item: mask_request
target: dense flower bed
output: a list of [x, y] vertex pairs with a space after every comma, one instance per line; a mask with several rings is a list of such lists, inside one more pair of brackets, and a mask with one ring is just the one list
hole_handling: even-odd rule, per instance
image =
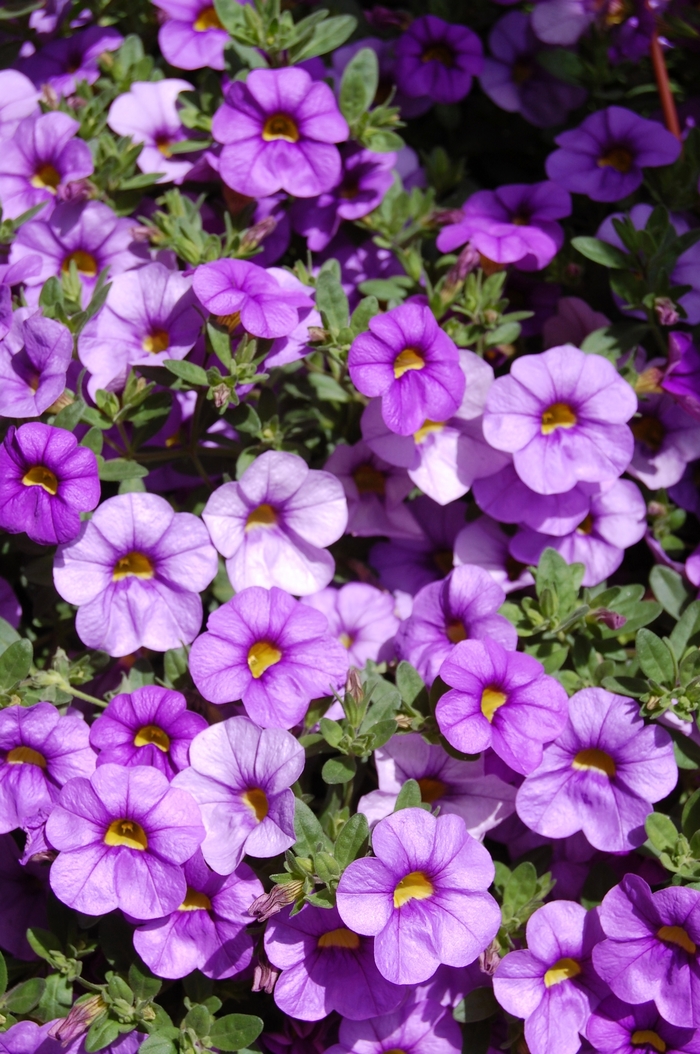
[[274, 1054], [635, 1054], [700, 1054], [700, 491], [700, 14], [688, 0], [411, 0], [406, 6], [291, 0], [10, 0], [0, 17], [0, 1054], [203, 1054], [225, 1050]]

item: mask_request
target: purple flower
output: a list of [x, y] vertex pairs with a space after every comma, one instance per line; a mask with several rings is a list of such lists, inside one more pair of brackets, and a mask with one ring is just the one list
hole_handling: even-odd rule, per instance
[[284, 289], [275, 277], [253, 262], [240, 260], [224, 259], [201, 265], [194, 272], [194, 291], [206, 310], [216, 315], [233, 329], [239, 324], [254, 337], [277, 338], [289, 336], [299, 323], [299, 310], [313, 307], [313, 302], [308, 293], [293, 289]]
[[143, 646], [161, 652], [193, 642], [202, 622], [202, 604], [199, 594], [213, 579], [217, 570], [217, 557], [203, 523], [191, 513], [176, 513], [166, 499], [148, 493], [127, 493], [104, 501], [73, 543], [58, 548], [54, 563], [54, 584], [62, 598], [79, 606], [75, 629], [86, 647], [100, 648], [115, 656], [124, 656]]
[[23, 826], [43, 809], [50, 808], [58, 798], [61, 787], [74, 777], [91, 775], [95, 767], [95, 756], [89, 745], [89, 728], [81, 716], [61, 716], [54, 705], [42, 702], [27, 708], [13, 705], [0, 712], [0, 831], [7, 832]]
[[48, 409], [65, 390], [66, 374], [72, 355], [72, 338], [68, 329], [60, 323], [37, 314], [30, 315], [27, 309], [21, 308], [14, 313], [11, 330], [0, 343], [0, 415], [13, 418], [36, 417]]
[[700, 422], [700, 351], [694, 344], [691, 336], [685, 332], [677, 331], [669, 334], [669, 355], [668, 366], [661, 384], [663, 390], [669, 392], [686, 412]]
[[341, 483], [331, 473], [309, 469], [304, 460], [297, 455], [281, 451], [266, 451], [249, 466], [238, 481], [224, 484], [211, 495], [202, 514], [214, 545], [226, 559], [227, 572], [234, 589], [240, 590], [250, 586], [278, 587], [296, 595], [313, 593], [328, 585], [335, 571], [335, 561], [325, 548], [341, 538], [347, 523], [347, 505]]
[[12, 69], [3, 69], [0, 73], [0, 140], [8, 140], [13, 136], [21, 120], [35, 113], [38, 108], [39, 93], [31, 82], [24, 74]]
[[305, 357], [313, 350], [309, 345], [309, 329], [313, 326], [322, 326], [321, 315], [313, 305], [314, 290], [305, 285], [285, 268], [269, 267], [266, 273], [277, 281], [280, 291], [277, 295], [277, 305], [281, 297], [296, 310], [297, 321], [291, 332], [287, 335], [273, 340], [271, 348], [264, 361], [264, 369], [268, 370], [272, 368], [289, 364]]
[[20, 851], [11, 835], [5, 833], [0, 836], [0, 895], [4, 909], [0, 915], [0, 946], [17, 958], [24, 960], [33, 960], [37, 958], [26, 937], [26, 932], [29, 927], [48, 928], [47, 905], [47, 871], [43, 865], [29, 864], [22, 866], [19, 861]]
[[245, 854], [260, 858], [274, 857], [294, 845], [294, 793], [289, 789], [300, 776], [304, 766], [304, 750], [291, 734], [279, 728], [261, 729], [246, 717], [236, 716], [207, 728], [195, 738], [190, 748], [190, 766], [175, 777], [174, 785], [188, 791], [199, 804], [206, 833], [202, 848], [204, 859], [218, 874], [229, 875], [236, 869]]
[[339, 442], [324, 466], [326, 470], [333, 473], [342, 483], [348, 505], [348, 521], [346, 532], [354, 536], [369, 537], [381, 535], [391, 538], [421, 539], [422, 532], [404, 500], [415, 486], [405, 470], [398, 468], [377, 457], [365, 442], [361, 441], [351, 446]]
[[426, 683], [431, 684], [437, 676], [444, 661], [454, 653], [455, 646], [461, 641], [491, 639], [509, 650], [516, 650], [517, 634], [511, 623], [497, 612], [505, 600], [505, 593], [486, 571], [476, 566], [464, 565], [451, 571], [445, 580], [428, 584], [415, 596], [413, 612], [399, 627], [396, 642], [397, 656], [414, 665]]
[[252, 961], [253, 941], [246, 929], [251, 920], [246, 910], [253, 899], [262, 894], [264, 888], [247, 864], [240, 864], [228, 878], [212, 874], [199, 851], [185, 863], [183, 869], [187, 887], [182, 903], [165, 917], [157, 918], [136, 927], [134, 934], [134, 949], [156, 976], [174, 979], [184, 977], [198, 969], [206, 976], [219, 979], [231, 977], [244, 971]]
[[395, 598], [389, 593], [383, 592], [371, 585], [360, 582], [349, 582], [339, 589], [329, 588], [303, 598], [303, 603], [323, 613], [328, 622], [330, 631], [348, 651], [349, 663], [361, 669], [369, 659], [375, 662], [389, 661], [393, 656], [393, 639], [400, 624], [394, 612]]
[[482, 257], [499, 264], [515, 263], [521, 270], [538, 270], [547, 266], [562, 246], [564, 239], [563, 230], [557, 220], [571, 214], [571, 199], [569, 194], [551, 182], [543, 182], [532, 185], [522, 184], [502, 186], [495, 191], [483, 190], [471, 195], [462, 208], [463, 220], [444, 228], [438, 236], [437, 245], [441, 252], [448, 252], [469, 242]]
[[610, 325], [610, 320], [606, 315], [595, 311], [584, 301], [578, 297], [565, 296], [558, 299], [556, 306], [556, 313], [547, 318], [542, 327], [542, 333], [545, 349], [567, 343], [579, 347], [588, 335], [596, 330]]
[[531, 656], [509, 651], [495, 640], [486, 637], [482, 640], [464, 640], [456, 646], [439, 670], [440, 677], [452, 689], [438, 700], [435, 714], [439, 729], [451, 745], [465, 753], [478, 753], [490, 747], [516, 772], [526, 774], [535, 770], [542, 760], [543, 744], [555, 739], [565, 725], [567, 717], [567, 697], [565, 689], [553, 678], [545, 674], [542, 665]]
[[501, 523], [514, 524], [523, 524], [534, 531], [559, 537], [569, 533], [578, 526], [590, 510], [591, 495], [599, 490], [599, 484], [579, 483], [570, 490], [560, 494], [546, 495], [538, 494], [523, 483], [511, 462], [500, 471], [475, 482], [473, 489], [474, 497], [480, 509]]
[[563, 838], [581, 830], [593, 847], [609, 852], [627, 852], [645, 842], [644, 822], [654, 803], [666, 797], [676, 786], [677, 770], [670, 734], [657, 725], [645, 726], [636, 702], [598, 688], [585, 688], [570, 698], [568, 724], [555, 742], [545, 748], [542, 764], [525, 781], [517, 793], [516, 804], [518, 815], [531, 830], [546, 837]]
[[394, 72], [398, 88], [411, 98], [428, 96], [438, 103], [449, 104], [458, 102], [468, 94], [472, 85], [472, 78], [482, 72], [484, 63], [482, 45], [478, 36], [465, 26], [448, 23], [432, 14], [417, 17], [396, 43]]
[[26, 532], [33, 541], [47, 545], [72, 541], [80, 531], [80, 514], [95, 508], [101, 498], [96, 457], [92, 451], [79, 445], [73, 433], [37, 422], [22, 424], [18, 429], [10, 426], [0, 449], [0, 527], [12, 533]]
[[589, 1018], [585, 1034], [599, 1054], [641, 1054], [655, 1054], [660, 1051], [666, 1054], [700, 1054], [700, 1034], [694, 1028], [679, 1028], [666, 1022], [657, 1010], [653, 1002], [632, 1006], [619, 1000], [614, 996], [609, 996], [596, 1009]]
[[224, 29], [210, 0], [154, 0], [155, 6], [166, 15], [167, 19], [159, 30], [158, 41], [161, 52], [168, 63], [177, 68], [190, 70], [204, 68], [224, 70], [224, 49], [230, 38], [228, 32]]
[[542, 495], [568, 492], [578, 481], [599, 482], [619, 476], [628, 467], [633, 451], [633, 436], [627, 423], [637, 408], [637, 397], [630, 385], [620, 377], [612, 363], [598, 355], [588, 355], [571, 345], [564, 345], [535, 356], [529, 355], [515, 361], [508, 376], [497, 379], [489, 392], [484, 418], [484, 434], [488, 442], [498, 449], [511, 452], [518, 476], [530, 487]]
[[265, 951], [272, 964], [283, 971], [274, 988], [275, 1003], [282, 1011], [294, 1018], [307, 1021], [321, 1020], [334, 1010], [345, 1018], [362, 1021], [392, 1012], [398, 1008], [406, 997], [405, 989], [386, 980], [375, 966], [373, 938], [361, 936], [346, 928], [336, 908], [330, 910], [307, 906], [301, 913], [289, 918], [289, 909], [269, 920], [265, 934]]
[[670, 165], [679, 157], [681, 146], [680, 141], [657, 122], [644, 119], [630, 110], [615, 105], [589, 115], [578, 128], [565, 131], [554, 140], [560, 148], [548, 156], [545, 169], [549, 178], [569, 191], [585, 194], [595, 201], [614, 202], [629, 195], [643, 182], [643, 168]]
[[90, 729], [90, 745], [98, 752], [97, 765], [118, 764], [126, 767], [145, 765], [153, 766], [170, 779], [178, 772], [189, 766], [189, 747], [195, 736], [208, 727], [203, 717], [188, 710], [185, 697], [181, 693], [155, 685], [146, 685], [129, 694], [120, 694], [112, 698], [109, 704]]
[[532, 12], [531, 19], [532, 28], [538, 39], [548, 44], [564, 46], [574, 44], [595, 19], [596, 7], [603, 6], [592, 0], [545, 0], [536, 4]]
[[406, 1004], [392, 1013], [366, 1021], [358, 1022], [346, 1018], [341, 1021], [338, 1043], [326, 1048], [326, 1054], [399, 1054], [457, 1054], [462, 1050], [462, 1034], [449, 1009], [432, 1000], [423, 1000], [416, 996], [411, 996]]
[[641, 417], [636, 417], [629, 423], [635, 440], [634, 453], [627, 471], [651, 490], [672, 486], [682, 478], [687, 464], [700, 456], [700, 422], [681, 407], [671, 395], [649, 395], [639, 405]]
[[576, 903], [562, 900], [542, 906], [530, 917], [526, 928], [527, 950], [512, 951], [503, 958], [497, 968], [493, 980], [496, 999], [507, 1012], [525, 1020], [525, 1037], [530, 1054], [576, 1054], [581, 1044], [579, 1033], [583, 1033], [590, 1014], [605, 993], [605, 987], [597, 977], [591, 961], [592, 951], [603, 935], [596, 909], [588, 911]]
[[511, 557], [509, 552], [510, 538], [496, 521], [488, 516], [483, 515], [475, 521], [462, 528], [454, 541], [454, 565], [472, 564], [484, 568], [506, 593], [521, 589], [533, 584], [534, 580], [527, 568]]
[[[90, 176], [94, 169], [90, 149], [84, 141], [75, 138], [80, 126], [78, 122], [60, 111], [30, 117], [21, 121], [13, 138], [5, 142], [0, 157], [0, 196], [4, 218], [15, 218], [40, 203], [53, 203], [70, 182]], [[45, 206], [42, 213], [45, 218], [51, 210]]]
[[120, 136], [130, 137], [134, 143], [144, 143], [137, 162], [141, 172], [164, 173], [158, 181], [181, 183], [192, 168], [192, 162], [179, 155], [173, 158], [171, 147], [176, 143], [188, 138], [188, 131], [182, 126], [177, 109], [177, 100], [180, 93], [193, 89], [193, 85], [181, 79], [165, 79], [153, 82], [133, 82], [128, 92], [117, 97], [111, 104], [108, 115], [108, 126]]
[[10, 624], [15, 629], [18, 627], [22, 616], [22, 609], [14, 591], [8, 582], [4, 579], [0, 577], [0, 617]]
[[48, 84], [57, 94], [67, 96], [74, 93], [78, 84], [84, 81], [92, 85], [99, 77], [99, 59], [104, 52], [117, 50], [125, 39], [115, 29], [94, 25], [80, 32], [73, 32], [67, 37], [53, 40], [21, 63], [22, 72], [38, 87]]
[[384, 315], [375, 315], [369, 322], [369, 333], [363, 333], [354, 340], [349, 352], [348, 367], [353, 384], [366, 396], [382, 396], [382, 414], [387, 427], [400, 435], [410, 435], [418, 431], [426, 420], [441, 422], [453, 415], [460, 405], [465, 389], [465, 378], [460, 366], [459, 352], [450, 338], [439, 328], [434, 316], [428, 307], [418, 303], [407, 303], [392, 309]]
[[493, 57], [485, 59], [480, 81], [482, 89], [497, 106], [509, 112], [519, 112], [525, 120], [538, 127], [550, 127], [563, 122], [569, 111], [581, 105], [586, 97], [585, 91], [579, 87], [565, 83], [551, 74], [538, 61], [538, 55], [543, 49], [535, 37], [531, 27], [530, 16], [520, 11], [513, 11], [506, 14], [498, 21], [489, 34], [489, 47]]
[[409, 807], [379, 822], [373, 832], [373, 857], [352, 861], [341, 877], [337, 893], [337, 905], [342, 920], [353, 932], [375, 937], [375, 961], [382, 976], [396, 984], [417, 984], [429, 978], [441, 963], [452, 966], [467, 966], [490, 942], [500, 926], [500, 909], [487, 891], [495, 871], [488, 851], [469, 835], [462, 818], [454, 815], [435, 816], [420, 809]]
[[369, 563], [378, 570], [381, 583], [387, 589], [405, 591], [413, 595], [427, 583], [444, 578], [453, 567], [453, 546], [466, 517], [463, 503], [455, 502], [443, 507], [426, 496], [422, 496], [409, 503], [410, 511], [422, 530], [424, 537], [416, 540], [395, 540], [389, 543], [381, 542], [374, 545], [369, 554]]
[[258, 198], [270, 195], [282, 190], [297, 197], [315, 197], [331, 189], [341, 178], [340, 154], [335, 144], [347, 140], [349, 133], [347, 123], [340, 113], [331, 89], [325, 83], [314, 81], [307, 71], [297, 66], [278, 69], [254, 69], [244, 81], [233, 81], [226, 95], [226, 100], [214, 115], [212, 130], [215, 139], [224, 144], [220, 160], [220, 174], [225, 183], [239, 193]]
[[380, 787], [359, 799], [358, 810], [366, 815], [371, 824], [391, 814], [402, 786], [409, 779], [415, 779], [419, 786], [423, 802], [439, 807], [441, 814], [455, 814], [463, 819], [470, 835], [481, 841], [487, 832], [514, 812], [515, 789], [496, 775], [485, 773], [483, 758], [469, 762], [454, 759], [439, 745], [428, 744], [421, 735], [411, 733], [393, 736], [385, 746], [376, 750], [374, 757]]
[[50, 869], [51, 888], [58, 898], [77, 911], [93, 915], [105, 914], [117, 908], [137, 919], [160, 918], [175, 910], [186, 899], [187, 883], [181, 865], [191, 858], [204, 838], [198, 806], [186, 792], [173, 788], [162, 773], [147, 767], [126, 768], [110, 764], [97, 769], [91, 779], [75, 778], [64, 787], [47, 823], [47, 838], [60, 853]]
[[600, 908], [600, 919], [607, 938], [594, 953], [595, 969], [619, 998], [632, 1005], [645, 1004], [653, 1000], [661, 1017], [673, 1026], [698, 1028], [700, 1024], [700, 963], [697, 958], [700, 941], [700, 891], [674, 886], [653, 893], [647, 883], [640, 876], [629, 874], [606, 895]]
[[190, 653], [190, 669], [197, 688], [210, 702], [221, 703], [241, 699], [250, 717], [264, 728], [291, 728], [303, 718], [312, 699], [330, 694], [344, 685], [348, 667], [347, 651], [330, 633], [327, 621], [321, 613], [299, 602], [279, 588], [266, 589], [255, 586], [244, 589], [210, 615], [206, 632], [195, 641]]

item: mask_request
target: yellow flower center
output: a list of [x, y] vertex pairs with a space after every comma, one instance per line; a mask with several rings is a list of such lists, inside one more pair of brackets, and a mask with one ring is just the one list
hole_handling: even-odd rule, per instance
[[136, 734], [133, 741], [135, 746], [140, 747], [148, 745], [153, 745], [166, 754], [170, 747], [170, 738], [164, 730], [155, 725], [145, 725]]
[[259, 788], [252, 788], [243, 793], [242, 800], [251, 811], [258, 822], [261, 822], [267, 817], [269, 809], [268, 800], [265, 792]]
[[666, 1054], [667, 1046], [663, 1039], [655, 1032], [651, 1030], [636, 1030], [631, 1037], [631, 1042], [633, 1046], [650, 1046], [661, 1054]]
[[419, 445], [423, 443], [430, 434], [442, 432], [446, 424], [439, 422], [434, 422], [430, 420], [426, 420], [423, 424], [413, 436], [415, 442]]
[[342, 927], [322, 934], [318, 940], [317, 947], [322, 948], [342, 948], [352, 950], [357, 950], [360, 945], [360, 938], [356, 933], [346, 928]]
[[360, 494], [367, 493], [373, 493], [381, 496], [385, 495], [386, 480], [384, 474], [370, 464], [359, 465], [353, 474], [353, 479]]
[[645, 415], [635, 419], [630, 423], [630, 427], [635, 439], [644, 444], [653, 453], [658, 453], [663, 443], [665, 437], [666, 431], [661, 421], [656, 417]]
[[172, 143], [169, 137], [165, 136], [158, 136], [156, 139], [156, 146], [158, 150], [164, 158], [169, 159], [172, 155], [172, 148], [171, 150]]
[[62, 265], [62, 272], [67, 274], [70, 270], [71, 261], [75, 263], [78, 273], [88, 277], [94, 277], [98, 271], [98, 267], [96, 259], [90, 254], [82, 250], [76, 250], [64, 258]]
[[144, 351], [155, 354], [163, 352], [167, 350], [170, 344], [169, 334], [166, 330], [158, 329], [153, 332], [142, 340], [142, 347]]
[[26, 746], [18, 746], [10, 750], [5, 757], [5, 761], [10, 764], [31, 764], [43, 769], [47, 767], [46, 760], [42, 754], [30, 747]]
[[421, 60], [424, 63], [435, 61], [439, 62], [448, 69], [452, 68], [454, 64], [454, 55], [451, 49], [447, 46], [440, 43], [436, 43], [426, 48], [422, 53]]
[[296, 143], [300, 138], [300, 134], [295, 121], [288, 114], [278, 113], [268, 117], [265, 122], [263, 129], [262, 136], [263, 140], [267, 141], [282, 140], [292, 143]]
[[616, 766], [612, 757], [607, 753], [596, 748], [590, 748], [578, 752], [575, 757], [572, 766], [575, 770], [584, 771], [596, 771], [605, 775], [610, 778], [614, 777], [616, 773]]
[[576, 532], [582, 535], [588, 535], [593, 531], [594, 521], [592, 514], [589, 513], [579, 525], [576, 529]]
[[696, 945], [689, 936], [685, 929], [679, 926], [662, 926], [657, 932], [656, 936], [664, 942], [678, 946], [691, 955], [695, 955], [696, 951]]
[[177, 910], [180, 911], [192, 911], [203, 910], [210, 911], [212, 908], [211, 900], [207, 895], [188, 886], [184, 900]]
[[462, 620], [456, 619], [449, 622], [446, 627], [445, 632], [448, 639], [451, 643], [456, 644], [467, 639], [468, 635]]
[[566, 980], [571, 979], [577, 976], [581, 973], [581, 967], [576, 961], [568, 957], [564, 957], [556, 962], [544, 975], [544, 984], [548, 988], [561, 983]]
[[240, 312], [235, 312], [230, 314], [216, 317], [216, 321], [227, 329], [230, 334], [232, 334], [240, 324]]
[[22, 483], [26, 486], [39, 486], [47, 493], [54, 497], [57, 493], [58, 487], [58, 481], [56, 475], [44, 466], [38, 465], [28, 469], [22, 479]]
[[632, 167], [634, 159], [630, 151], [623, 147], [617, 146], [609, 150], [597, 160], [598, 167], [611, 167], [615, 170], [621, 173], [628, 173]]
[[558, 428], [563, 428], [567, 429], [573, 427], [577, 422], [577, 417], [569, 405], [561, 402], [556, 402], [548, 407], [542, 414], [541, 421], [541, 433], [548, 436]]
[[446, 784], [442, 781], [438, 779], [427, 777], [417, 780], [420, 789], [422, 802], [430, 804], [441, 799], [444, 795], [447, 788]]
[[271, 527], [277, 525], [277, 514], [271, 505], [267, 503], [263, 503], [249, 513], [246, 522], [245, 528], [246, 532], [261, 527]]
[[350, 649], [352, 647], [353, 641], [352, 637], [343, 631], [338, 638], [340, 642], [346, 649]]
[[400, 352], [394, 360], [393, 369], [395, 378], [399, 379], [406, 373], [413, 370], [421, 370], [425, 365], [425, 360], [414, 348], [406, 348]]
[[39, 166], [34, 175], [31, 177], [30, 182], [33, 187], [39, 189], [45, 189], [54, 194], [61, 181], [60, 174], [53, 165], [47, 163]]
[[104, 835], [104, 843], [110, 847], [123, 846], [140, 851], [146, 850], [148, 846], [148, 840], [146, 834], [141, 825], [134, 821], [127, 819], [120, 819], [112, 821]]
[[411, 900], [424, 900], [430, 898], [435, 890], [432, 883], [422, 871], [416, 871], [408, 874], [395, 887], [393, 898], [395, 908], [399, 908]]
[[112, 577], [114, 581], [120, 581], [128, 577], [135, 577], [146, 580], [151, 579], [154, 575], [154, 569], [151, 561], [145, 554], [135, 551], [127, 554], [118, 560], [114, 568]]
[[215, 8], [212, 6], [202, 10], [193, 24], [193, 29], [198, 32], [203, 32], [212, 29], [222, 29], [224, 28], [216, 12]]
[[247, 662], [252, 675], [256, 680], [264, 674], [266, 670], [280, 661], [282, 657], [282, 652], [273, 645], [265, 641], [254, 642], [248, 651]]
[[496, 711], [507, 702], [507, 694], [492, 686], [488, 686], [482, 690], [481, 705], [481, 709], [482, 713], [491, 724]]

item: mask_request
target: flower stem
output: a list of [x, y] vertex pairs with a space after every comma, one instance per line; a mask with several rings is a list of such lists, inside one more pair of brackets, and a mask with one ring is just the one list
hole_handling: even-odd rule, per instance
[[671, 90], [668, 73], [662, 48], [659, 39], [658, 29], [655, 25], [650, 42], [650, 54], [666, 126], [669, 131], [680, 140], [682, 138], [680, 125], [674, 98]]

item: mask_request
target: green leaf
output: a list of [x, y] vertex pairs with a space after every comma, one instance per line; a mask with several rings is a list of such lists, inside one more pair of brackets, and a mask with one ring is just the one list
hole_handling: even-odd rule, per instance
[[19, 633], [4, 619], [0, 618], [0, 655], [13, 643], [21, 639]]
[[320, 721], [320, 732], [326, 742], [331, 746], [337, 748], [340, 744], [344, 736], [344, 732], [340, 724], [336, 721], [323, 717]]
[[340, 109], [347, 122], [352, 124], [368, 111], [375, 97], [379, 81], [379, 66], [376, 51], [366, 46], [357, 52], [345, 68], [342, 78], [339, 99]]
[[395, 677], [397, 686], [404, 704], [421, 713], [428, 714], [429, 700], [427, 688], [418, 672], [412, 665], [405, 661], [401, 661], [398, 665]]
[[80, 420], [86, 405], [82, 398], [79, 396], [70, 403], [59, 411], [54, 419], [54, 426], [65, 429], [72, 433]]
[[47, 977], [44, 991], [38, 1005], [33, 1012], [33, 1016], [38, 1018], [45, 1023], [58, 1018], [66, 1018], [73, 1002], [73, 984], [65, 975], [53, 973]]
[[640, 698], [648, 693], [649, 688], [647, 682], [640, 678], [624, 676], [611, 677], [603, 677], [602, 686], [612, 692], [633, 698]]
[[350, 328], [354, 336], [366, 331], [372, 317], [379, 313], [379, 305], [376, 296], [367, 296], [362, 299], [352, 314], [350, 321]]
[[582, 255], [588, 259], [605, 267], [613, 269], [628, 270], [632, 262], [630, 256], [614, 246], [597, 238], [580, 236], [572, 239], [572, 246]]
[[299, 51], [295, 51], [294, 59], [297, 64], [310, 58], [326, 54], [341, 46], [353, 33], [357, 25], [357, 19], [349, 15], [341, 15], [328, 18], [318, 25], [310, 41]]
[[415, 779], [409, 779], [403, 785], [397, 797], [393, 812], [400, 811], [407, 808], [413, 808], [420, 807], [422, 803], [422, 796], [420, 787], [418, 783]]
[[177, 1054], [177, 1048], [172, 1040], [166, 1035], [159, 1033], [155, 1033], [147, 1037], [139, 1047], [139, 1054]]
[[36, 977], [30, 979], [7, 992], [2, 998], [2, 1006], [12, 1013], [21, 1015], [28, 1014], [39, 1002], [44, 991], [45, 983], [44, 979]]
[[697, 789], [686, 802], [683, 808], [681, 820], [681, 826], [683, 834], [689, 839], [698, 831], [700, 831], [700, 789]]
[[0, 690], [8, 690], [27, 677], [33, 659], [33, 650], [31, 642], [25, 639], [19, 639], [7, 648], [0, 657]]
[[103, 446], [103, 435], [101, 430], [92, 426], [80, 441], [80, 445], [85, 447], [97, 455], [101, 454]]
[[186, 648], [182, 647], [178, 649], [171, 649], [166, 652], [164, 656], [164, 673], [166, 678], [172, 686], [176, 688], [187, 678], [188, 670], [188, 654]]
[[104, 460], [100, 466], [99, 476], [102, 481], [109, 482], [115, 482], [130, 479], [141, 479], [148, 475], [149, 470], [136, 461], [123, 458], [115, 458], [110, 460]]
[[484, 986], [472, 990], [454, 1009], [453, 1016], [459, 1023], [472, 1023], [486, 1020], [495, 1014], [499, 1009], [499, 1005], [496, 1001], [492, 987]]
[[209, 384], [206, 372], [203, 368], [185, 360], [168, 360], [163, 361], [162, 365], [170, 372], [190, 385], [199, 386], [209, 386]]
[[700, 645], [700, 600], [695, 600], [687, 606], [670, 635], [669, 641], [676, 658], [680, 661], [688, 645]]
[[638, 631], [636, 639], [637, 656], [642, 670], [648, 677], [660, 684], [671, 688], [675, 682], [675, 671], [672, 654], [664, 641], [651, 631], [643, 628]]
[[238, 1051], [248, 1046], [255, 1041], [262, 1031], [264, 1022], [258, 1017], [250, 1015], [236, 1014], [230, 1014], [215, 1020], [211, 1028], [209, 1035], [212, 1045], [222, 1051]]
[[85, 1051], [90, 1054], [103, 1049], [115, 1041], [119, 1036], [123, 1030], [119, 1023], [115, 1020], [105, 1015], [96, 1020], [89, 1029], [85, 1041]]
[[26, 936], [29, 943], [34, 952], [41, 958], [49, 962], [53, 961], [53, 952], [62, 952], [62, 945], [58, 938], [52, 933], [46, 930], [39, 928], [31, 928], [27, 930]]
[[7, 988], [8, 978], [8, 974], [5, 959], [0, 951], [0, 995], [4, 994]]
[[354, 757], [340, 756], [341, 757], [331, 758], [326, 761], [322, 769], [322, 777], [325, 782], [330, 785], [344, 784], [349, 782], [354, 776], [356, 772], [356, 761]]
[[656, 598], [667, 612], [672, 615], [675, 619], [679, 619], [684, 609], [691, 600], [691, 596], [679, 574], [672, 569], [658, 564], [652, 568], [649, 577], [650, 586]]
[[521, 910], [534, 899], [537, 892], [537, 873], [533, 863], [526, 861], [517, 866], [512, 872], [505, 885], [502, 906], [504, 920], [517, 917]]
[[342, 403], [350, 402], [351, 398], [348, 392], [332, 377], [328, 374], [322, 373], [311, 373], [308, 377], [308, 381], [310, 385], [314, 390], [318, 399], [323, 402]]
[[652, 812], [647, 817], [645, 823], [646, 833], [651, 844], [658, 852], [662, 852], [674, 849], [678, 839], [678, 831], [669, 817], [662, 813]]
[[162, 986], [162, 982], [150, 972], [144, 964], [140, 963], [132, 963], [129, 969], [128, 976], [129, 985], [135, 997], [139, 999], [150, 1000], [156, 997]]
[[299, 856], [310, 857], [320, 848], [331, 849], [332, 845], [324, 832], [318, 819], [309, 807], [298, 797], [295, 801], [295, 818], [294, 822], [296, 839], [294, 850]]
[[339, 280], [328, 270], [324, 270], [318, 276], [316, 284], [316, 304], [318, 309], [325, 317], [330, 330], [336, 333], [347, 325], [349, 309], [347, 297], [343, 290]]
[[343, 869], [358, 857], [363, 855], [369, 841], [369, 828], [367, 820], [363, 813], [355, 813], [343, 826], [336, 840], [334, 854], [339, 865]]

